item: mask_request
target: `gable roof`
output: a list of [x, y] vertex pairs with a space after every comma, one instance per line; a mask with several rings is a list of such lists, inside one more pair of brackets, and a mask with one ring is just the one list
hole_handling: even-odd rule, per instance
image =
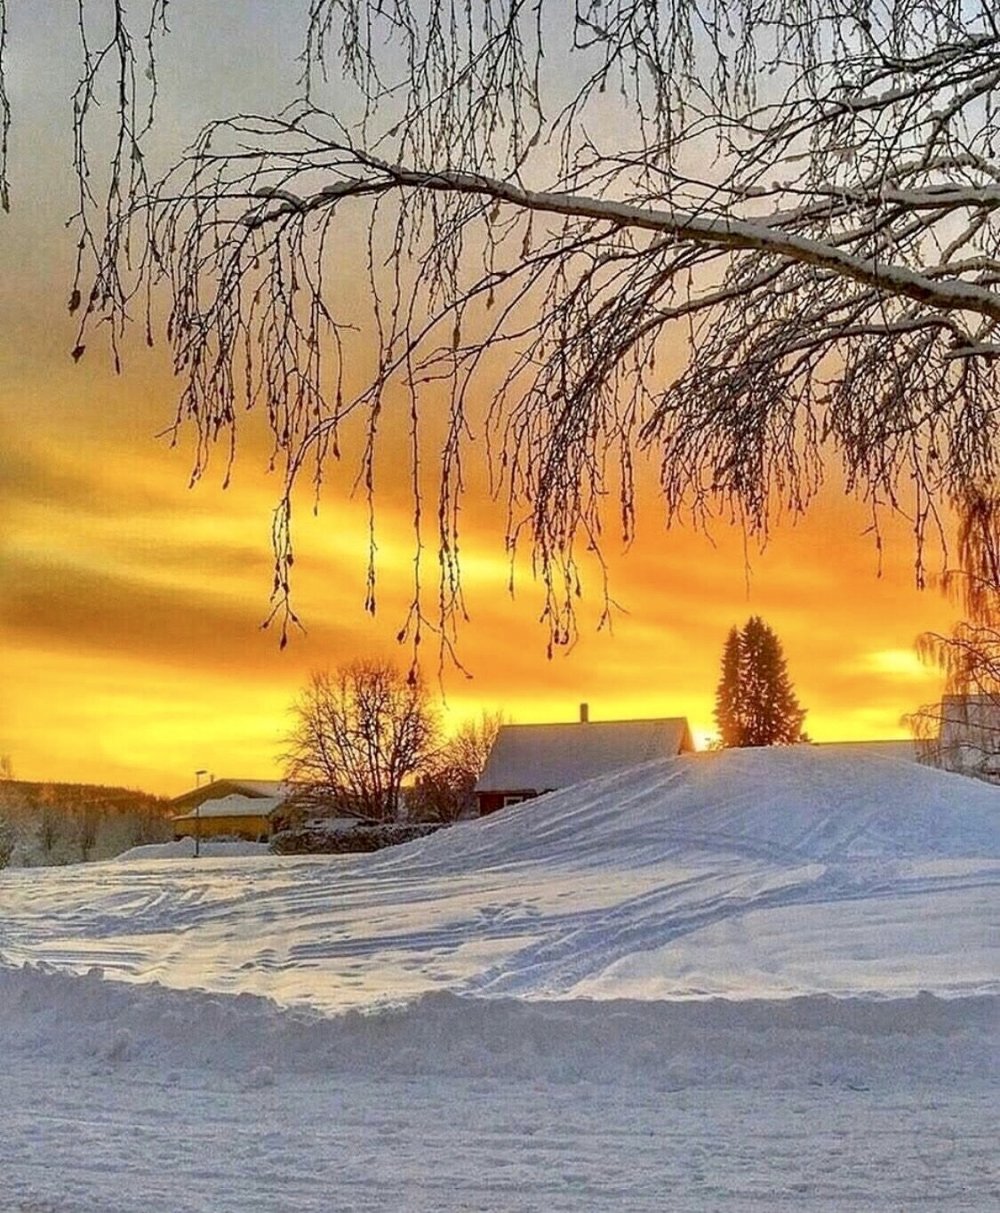
[[174, 798], [172, 803], [180, 809], [193, 808], [200, 804], [225, 796], [235, 794], [252, 798], [286, 798], [290, 789], [285, 783], [278, 781], [249, 780], [226, 778], [219, 778], [190, 790]]
[[283, 803], [284, 797], [266, 797], [231, 794], [220, 798], [205, 801], [191, 809], [188, 813], [175, 817], [175, 821], [219, 817], [267, 817]]
[[501, 726], [482, 775], [476, 785], [476, 792], [549, 791], [569, 785], [658, 758], [671, 757], [694, 748], [686, 718], [680, 717], [646, 720]]

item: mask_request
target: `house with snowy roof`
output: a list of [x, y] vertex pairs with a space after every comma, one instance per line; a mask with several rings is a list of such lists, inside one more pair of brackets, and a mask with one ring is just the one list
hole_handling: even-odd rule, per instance
[[566, 723], [502, 725], [475, 789], [480, 816], [570, 785], [656, 759], [674, 757], [695, 749], [686, 717], [617, 721], [590, 722], [588, 705], [581, 704], [579, 721]]
[[225, 779], [213, 780], [175, 798], [173, 804], [184, 811], [173, 817], [174, 839], [190, 836], [202, 838], [236, 837], [253, 841], [265, 840], [271, 836], [273, 814], [285, 803], [290, 790], [286, 784], [276, 781]]

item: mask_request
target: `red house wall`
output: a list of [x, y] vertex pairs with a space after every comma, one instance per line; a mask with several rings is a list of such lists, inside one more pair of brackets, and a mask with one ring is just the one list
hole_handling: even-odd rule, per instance
[[480, 817], [488, 815], [505, 807], [505, 798], [518, 795], [522, 800], [536, 797], [539, 793], [534, 789], [511, 789], [502, 791], [481, 792], [477, 794]]

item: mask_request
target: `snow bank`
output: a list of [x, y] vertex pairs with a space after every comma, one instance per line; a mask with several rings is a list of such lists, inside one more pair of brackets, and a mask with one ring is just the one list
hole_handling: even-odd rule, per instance
[[178, 1067], [248, 1075], [272, 1074], [423, 1075], [639, 1083], [673, 1088], [708, 1085], [890, 1084], [915, 1066], [929, 1083], [994, 1082], [1000, 1077], [996, 999], [941, 1000], [929, 995], [886, 1003], [807, 996], [782, 1003], [713, 1001], [704, 1003], [482, 1000], [445, 993], [426, 995], [403, 1007], [330, 1016], [280, 1008], [269, 1000], [246, 995], [231, 997], [105, 980], [97, 969], [82, 975], [0, 967], [0, 1050], [3, 1056], [44, 1056], [50, 1064], [84, 1062], [162, 1072]]
[[1000, 967], [993, 906], [1000, 903], [1000, 791], [904, 763], [802, 750], [694, 756], [624, 772], [370, 856], [155, 858], [0, 874], [0, 1133], [4, 1146], [0, 1208], [68, 1213], [261, 1213], [406, 1210], [429, 1213], [619, 1210], [793, 1208], [798, 1211], [997, 1207]]
[[794, 1209], [796, 1213], [919, 1208], [977, 1210], [997, 1207], [996, 1144], [998, 1134], [996, 1000], [920, 998], [879, 1003], [812, 997], [780, 1003], [557, 1003], [430, 994], [401, 1009], [325, 1017], [246, 995], [226, 997], [33, 969], [0, 968], [0, 1138], [4, 1145], [0, 1209], [7, 1213], [247, 1213], [385, 1213], [467, 1213], [471, 1209], [558, 1213]]
[[648, 763], [503, 810], [457, 834], [429, 839], [419, 857], [452, 868], [527, 861], [606, 866], [610, 857], [634, 865], [707, 853], [786, 863], [981, 856], [1000, 859], [1000, 788], [907, 761], [875, 756], [837, 753], [834, 748], [799, 746], [700, 753]]
[[551, 999], [792, 999], [805, 995], [909, 999], [925, 991], [952, 998], [1000, 992], [996, 934], [983, 907], [1000, 896], [1000, 789], [914, 764], [805, 747], [784, 750], [734, 751], [645, 764], [371, 856], [150, 860], [34, 872], [5, 872], [0, 879], [0, 955], [15, 963], [42, 961], [79, 971], [94, 964], [123, 979], [267, 996], [281, 1003], [333, 1011], [409, 1000], [431, 992]]
[[[132, 848], [114, 857], [113, 862], [130, 862], [163, 859], [189, 859], [195, 857], [195, 839], [189, 836], [174, 841], [157, 844], [147, 844]], [[244, 856], [257, 856], [269, 854], [269, 845], [241, 840], [223, 841], [212, 841], [202, 840], [200, 846], [200, 855], [207, 858], [228, 858]]]

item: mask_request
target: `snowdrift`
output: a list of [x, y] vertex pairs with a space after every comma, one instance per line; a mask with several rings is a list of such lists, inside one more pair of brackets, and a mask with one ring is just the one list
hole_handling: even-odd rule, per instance
[[424, 1076], [640, 1084], [675, 1090], [704, 1085], [886, 1087], [920, 1074], [927, 1084], [995, 1084], [1000, 1077], [994, 998], [942, 999], [930, 996], [879, 1002], [812, 996], [774, 1002], [658, 1002], [571, 1000], [476, 999], [447, 993], [425, 995], [401, 1007], [328, 1016], [302, 1008], [285, 1009], [255, 996], [228, 997], [106, 980], [98, 969], [75, 975], [26, 966], [18, 970], [0, 969], [0, 1052], [7, 1058], [21, 1054], [44, 1056], [49, 1065], [79, 1064], [149, 1073], [196, 1068], [229, 1075], [246, 1084], [265, 1086], [292, 1075]]
[[269, 854], [269, 848], [266, 844], [240, 840], [218, 841], [202, 840], [198, 845], [193, 837], [185, 837], [168, 842], [139, 845], [121, 853], [114, 857], [113, 862], [129, 862], [162, 859], [191, 859], [195, 857], [196, 844], [203, 856], [217, 858], [229, 858]]
[[992, 913], [1000, 888], [1000, 790], [964, 778], [885, 758], [803, 747], [689, 756], [632, 768], [372, 856], [163, 860], [5, 874], [0, 881], [0, 958], [83, 970], [96, 963], [111, 977], [266, 996], [284, 1005], [336, 1010], [402, 1002], [432, 991], [536, 999], [781, 999], [824, 995], [911, 999], [926, 991], [948, 999], [997, 993], [1000, 981]]
[[994, 1208], [1000, 1071], [996, 908], [1000, 901], [1000, 791], [904, 763], [806, 749], [687, 757], [630, 770], [372, 856], [159, 858], [0, 873], [0, 1135], [6, 1148], [0, 1207], [58, 1213], [222, 1213], [401, 1209], [453, 1213], [474, 1208], [649, 1211], [727, 1209]]
[[31, 967], [0, 969], [0, 1136], [5, 1148], [0, 1210], [57, 1213], [339, 1213], [467, 1213], [471, 1209], [558, 1213], [782, 1209], [805, 1213], [877, 1209], [977, 1210], [997, 1207], [998, 1064], [996, 998], [870, 1000], [810, 996], [776, 1002], [541, 1001], [431, 993], [395, 1009], [328, 1016], [245, 994], [229, 997]]
[[1000, 788], [902, 760], [837, 752], [837, 747], [804, 746], [702, 753], [648, 763], [504, 810], [462, 834], [437, 838], [420, 855], [454, 868], [529, 861], [586, 867], [623, 861], [631, 865], [704, 854], [792, 862], [982, 856], [1000, 859]]

